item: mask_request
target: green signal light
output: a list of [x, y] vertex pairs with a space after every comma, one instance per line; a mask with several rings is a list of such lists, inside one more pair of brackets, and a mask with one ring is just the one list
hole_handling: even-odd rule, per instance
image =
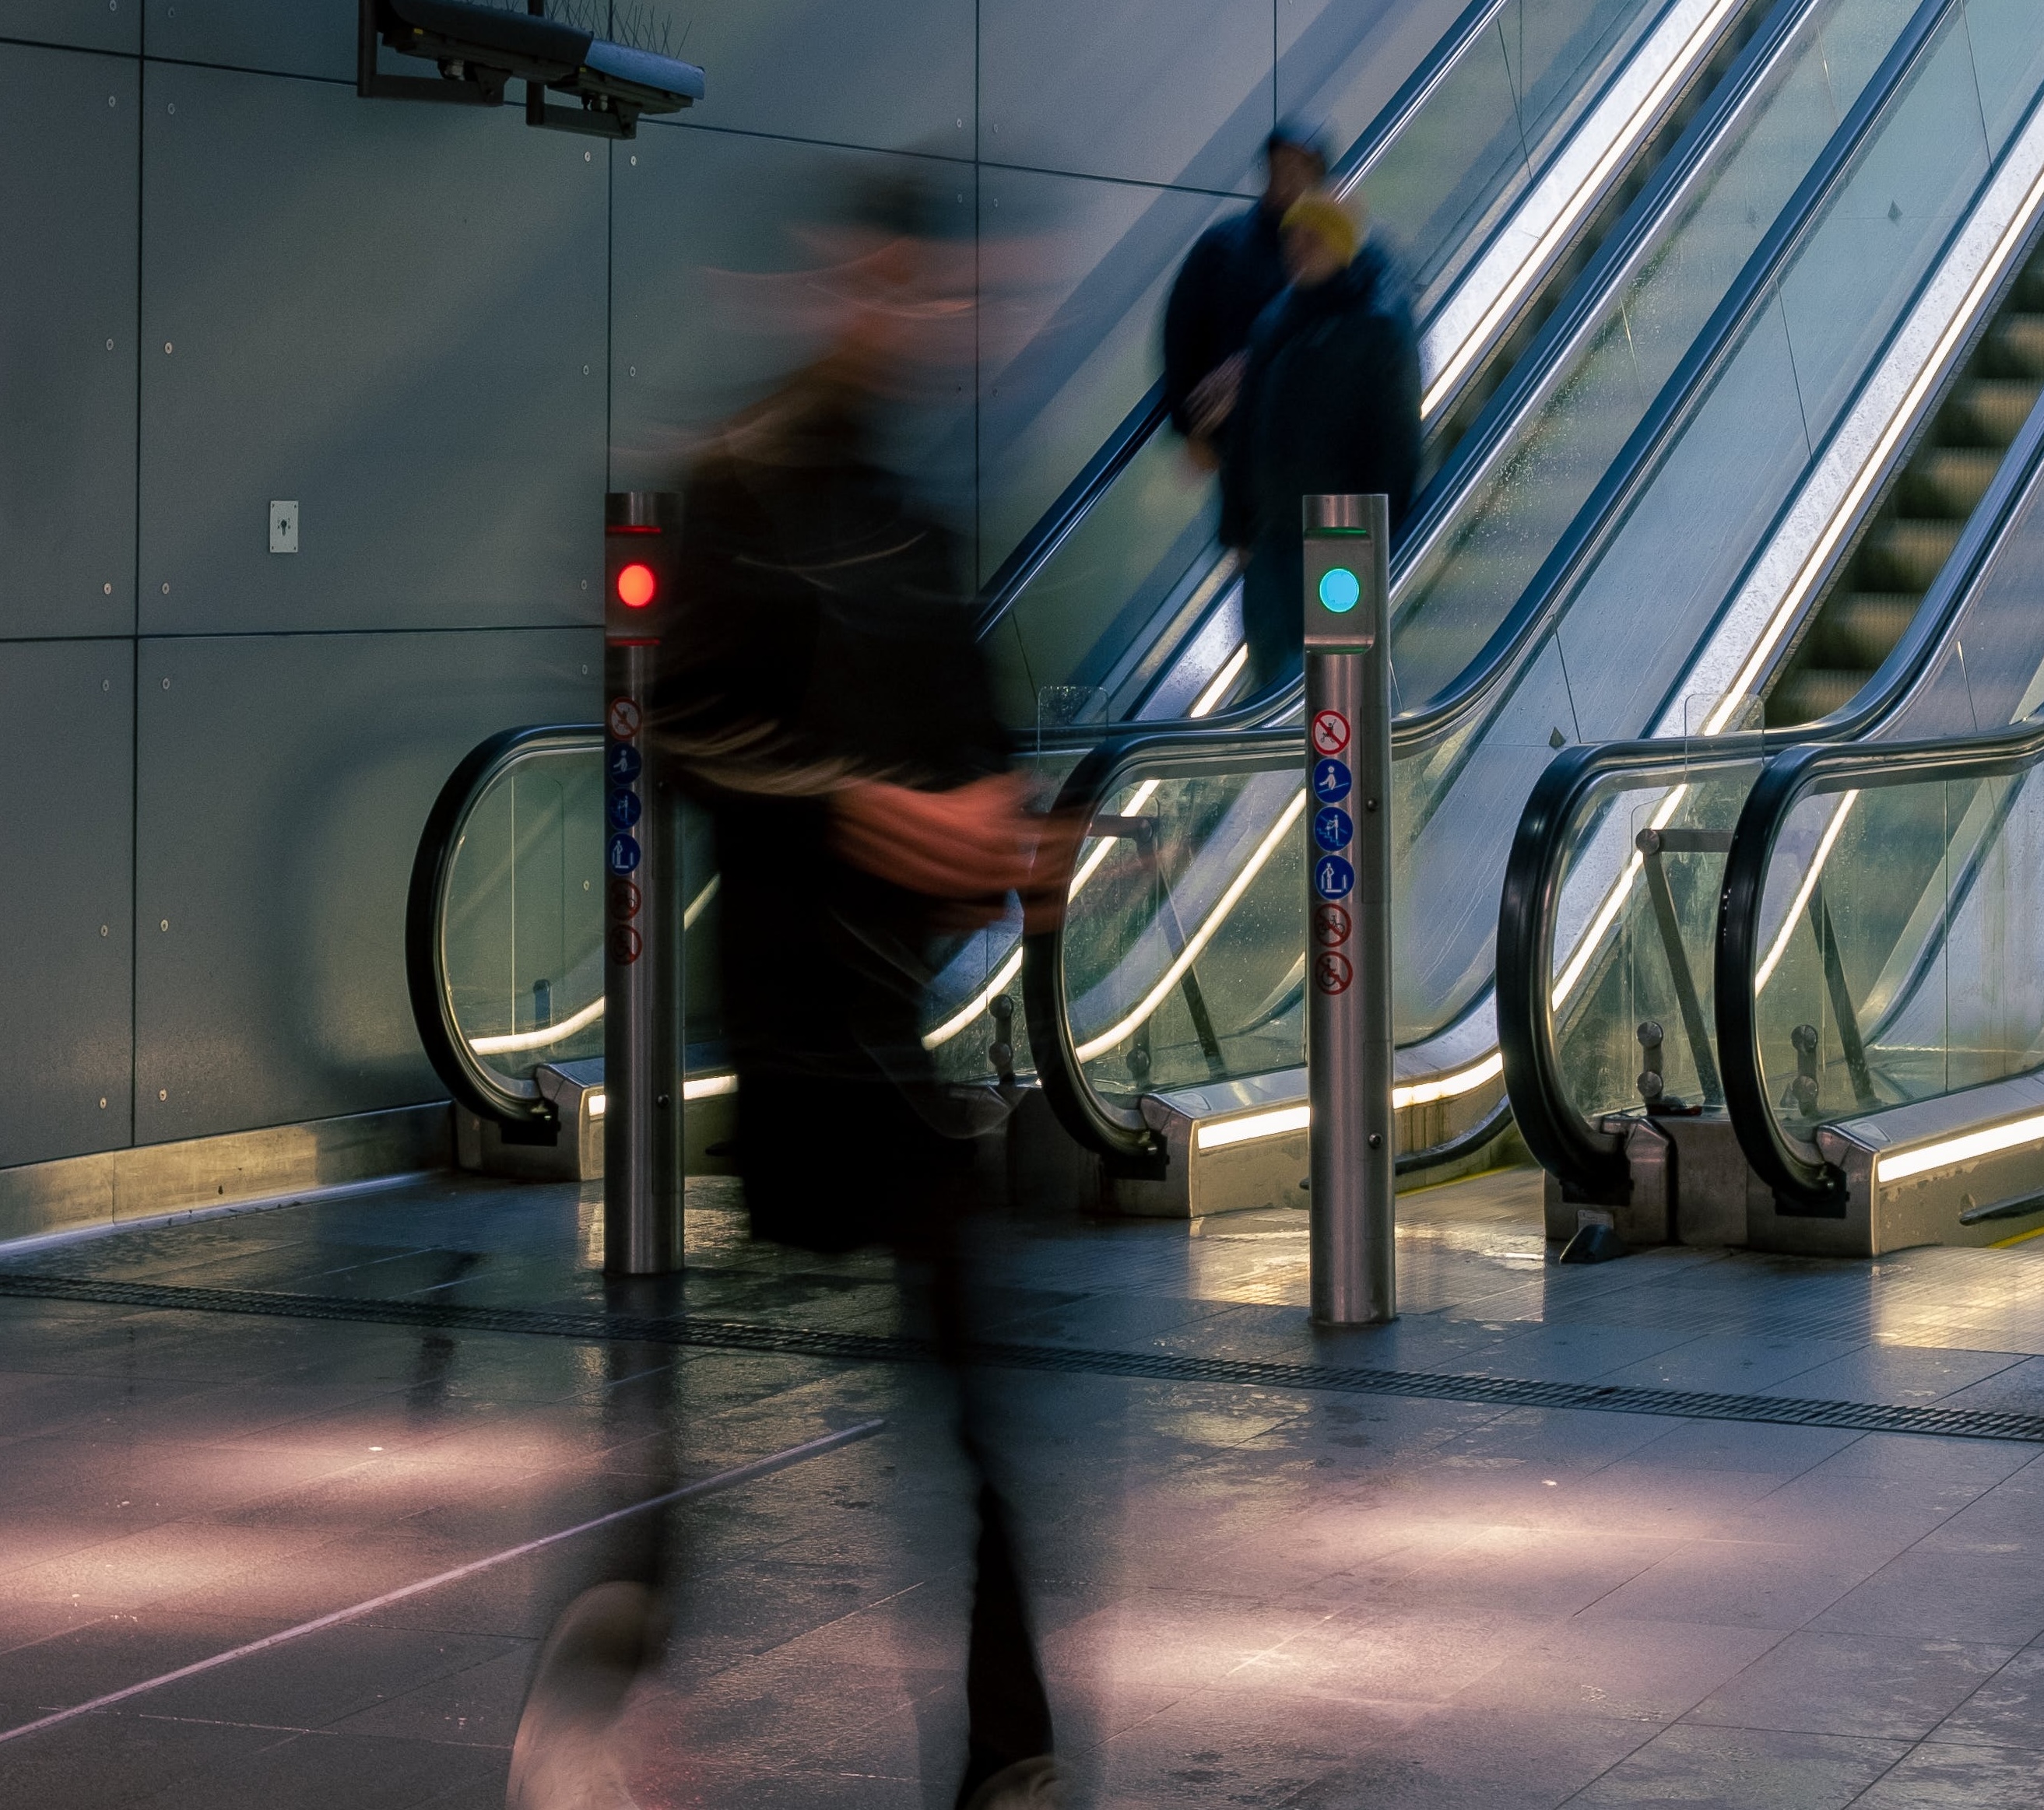
[[1319, 582], [1318, 594], [1321, 604], [1329, 612], [1338, 614], [1347, 613], [1359, 601], [1361, 587], [1356, 575], [1348, 568], [1336, 566], [1326, 572]]

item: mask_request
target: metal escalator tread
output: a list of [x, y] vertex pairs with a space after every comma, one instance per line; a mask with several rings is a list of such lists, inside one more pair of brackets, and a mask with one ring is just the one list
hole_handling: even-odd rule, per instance
[[2033, 254], [1940, 409], [1932, 430], [1892, 486], [1891, 493], [1815, 612], [1810, 629], [1769, 691], [1765, 710], [1770, 727], [1812, 721], [1847, 706], [1903, 638], [2044, 389], [2044, 252]]

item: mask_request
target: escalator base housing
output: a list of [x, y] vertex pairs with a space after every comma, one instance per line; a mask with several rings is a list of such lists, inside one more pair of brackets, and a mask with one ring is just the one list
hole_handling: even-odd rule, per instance
[[[1779, 1201], [1746, 1164], [1729, 1119], [1721, 1112], [1687, 1118], [1608, 1117], [1600, 1129], [1623, 1139], [1631, 1178], [1631, 1200], [1604, 1210], [1627, 1244], [1737, 1247], [1779, 1254], [1863, 1259], [1921, 1245], [1986, 1246], [2044, 1231], [2044, 1076], [2031, 1075], [1874, 1112], [1818, 1129], [1817, 1147], [1845, 1181], [1838, 1201], [1827, 1212]], [[1551, 1240], [1573, 1237], [1586, 1209], [1564, 1198], [1559, 1183], [1550, 1175], [1546, 1186], [1546, 1231]], [[2000, 1149], [1981, 1149], [1999, 1130], [2036, 1119], [2035, 1133]]]

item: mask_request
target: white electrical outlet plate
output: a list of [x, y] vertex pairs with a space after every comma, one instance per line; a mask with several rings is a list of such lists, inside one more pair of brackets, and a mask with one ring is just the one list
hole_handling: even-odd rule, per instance
[[268, 505], [269, 549], [271, 554], [296, 554], [299, 550], [299, 504], [294, 500], [272, 500]]

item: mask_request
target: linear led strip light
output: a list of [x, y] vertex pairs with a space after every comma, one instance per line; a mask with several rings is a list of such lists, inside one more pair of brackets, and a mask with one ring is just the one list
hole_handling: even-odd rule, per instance
[[1842, 793], [1767, 955], [1756, 972], [1753, 990], [1757, 996], [1774, 974], [1808, 907], [1831, 851], [1859, 793], [1857, 790]]
[[1884, 1185], [1981, 1157], [2044, 1142], [2044, 1114], [2039, 1114], [1877, 1159], [1874, 1172], [1877, 1184]]
[[1423, 397], [1422, 414], [1433, 414], [1516, 305], [1558, 246], [1575, 228], [1612, 173], [1631, 151], [1676, 87], [1687, 78], [1739, 0], [1685, 0], [1670, 10], [1631, 65], [1577, 131], [1570, 147], [1522, 205], [1512, 224], [1499, 235], [1426, 338], [1428, 353], [1471, 312], [1481, 311], [1439, 367]]
[[[735, 1095], [738, 1090], [738, 1078], [735, 1073], [727, 1072], [699, 1076], [685, 1080], [683, 1091], [684, 1101]], [[589, 1096], [589, 1114], [593, 1119], [605, 1117], [607, 1110], [607, 1090], [594, 1090]]]
[[[1299, 1103], [1197, 1125], [1194, 1137], [1195, 1147], [1203, 1152], [1297, 1132], [1310, 1126], [1310, 1105]], [[1408, 1087], [1394, 1087], [1392, 1104], [1394, 1110], [1460, 1096], [1502, 1075], [1501, 1054], [1496, 1052], [1466, 1070]]]

